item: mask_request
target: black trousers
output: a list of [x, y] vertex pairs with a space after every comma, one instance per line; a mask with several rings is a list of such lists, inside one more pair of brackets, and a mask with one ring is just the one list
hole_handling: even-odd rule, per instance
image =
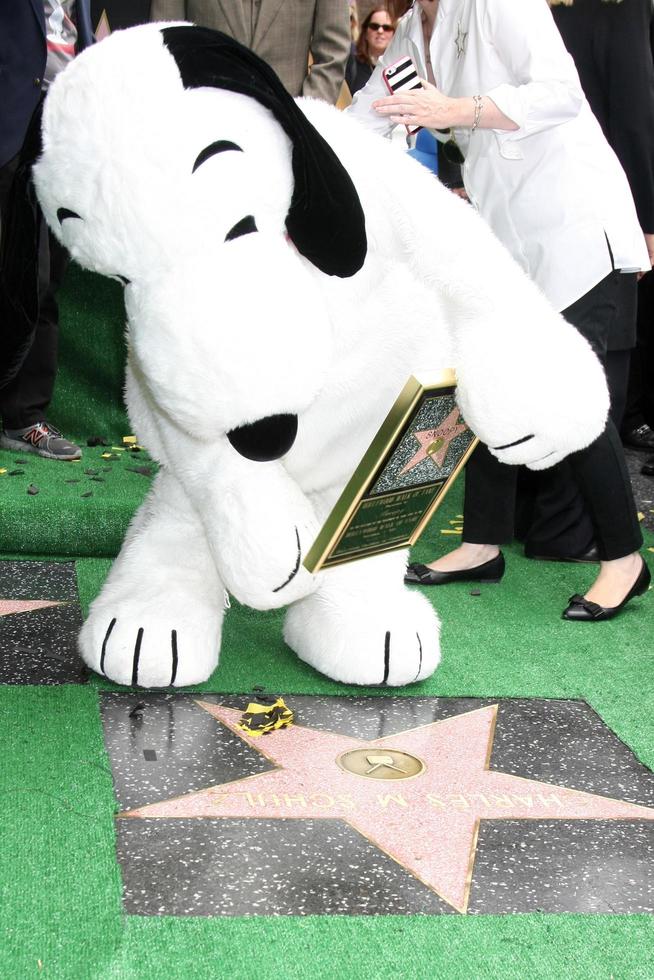
[[[57, 370], [58, 354], [58, 307], [56, 299], [56, 292], [63, 278], [69, 259], [66, 251], [49, 232], [44, 220], [41, 229], [39, 252], [39, 315], [33, 344], [23, 364], [14, 379], [0, 390], [0, 418], [5, 429], [16, 429], [23, 428], [46, 418], [47, 410], [53, 394]], [[6, 202], [17, 160], [13, 160], [0, 169], [0, 213], [3, 219]]]
[[627, 433], [646, 423], [654, 427], [654, 271], [650, 271], [638, 282], [638, 300], [637, 339], [636, 346], [631, 354], [627, 399], [621, 431]]
[[[642, 545], [642, 538], [623, 450], [615, 423], [611, 416], [604, 431], [591, 446], [571, 455], [549, 470], [533, 472], [499, 463], [481, 443], [467, 462], [466, 471], [463, 541], [472, 543], [501, 544], [512, 540], [515, 534], [518, 475], [524, 473], [533, 484], [531, 493], [525, 494], [519, 513], [522, 535], [533, 551], [564, 555], [582, 553], [595, 539], [601, 560], [610, 560], [630, 554]], [[604, 345], [606, 334], [599, 321], [610, 313], [612, 285], [604, 280], [562, 314], [587, 337], [604, 365], [612, 401], [612, 416], [620, 417], [623, 410], [628, 372], [628, 351], [609, 352]], [[624, 284], [616, 282], [616, 287], [622, 289]]]

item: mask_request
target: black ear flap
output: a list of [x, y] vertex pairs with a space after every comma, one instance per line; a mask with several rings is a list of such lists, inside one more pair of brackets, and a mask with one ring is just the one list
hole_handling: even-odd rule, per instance
[[31, 346], [36, 328], [39, 309], [38, 286], [38, 261], [40, 229], [42, 218], [31, 176], [32, 167], [41, 151], [41, 127], [42, 99], [33, 113], [7, 199], [1, 237], [0, 262], [0, 321], [2, 325], [0, 336], [0, 388], [14, 379]]
[[335, 153], [303, 114], [271, 68], [250, 50], [222, 33], [195, 26], [180, 26], [161, 29], [165, 45], [176, 61], [185, 88], [217, 87], [250, 96], [269, 109], [292, 141], [293, 146], [292, 163], [294, 178], [294, 189], [286, 224], [290, 238], [299, 251], [324, 273], [345, 278], [355, 274], [363, 265], [367, 248], [364, 214], [354, 184]]

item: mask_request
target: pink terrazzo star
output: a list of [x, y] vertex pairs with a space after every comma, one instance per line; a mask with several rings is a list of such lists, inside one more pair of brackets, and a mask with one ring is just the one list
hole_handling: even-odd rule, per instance
[[[459, 422], [460, 414], [459, 409], [455, 407], [437, 428], [432, 428], [412, 433], [419, 444], [420, 448], [400, 472], [400, 476], [411, 471], [427, 458], [431, 458], [438, 468], [442, 468], [451, 441], [457, 436], [467, 430], [466, 423]], [[429, 451], [434, 444], [438, 447]]]
[[23, 613], [64, 604], [60, 601], [48, 600], [14, 600], [0, 599], [0, 617]]
[[[466, 912], [480, 819], [611, 819], [654, 820], [654, 809], [489, 770], [497, 705], [474, 710], [455, 717], [371, 741], [298, 726], [266, 735], [264, 740], [247, 735], [237, 728], [242, 712], [198, 700], [199, 705], [280, 768], [121, 813], [122, 817], [338, 818], [345, 821], [460, 912]], [[343, 769], [343, 753], [362, 749], [364, 776]], [[402, 752], [417, 762], [410, 777], [411, 766]]]

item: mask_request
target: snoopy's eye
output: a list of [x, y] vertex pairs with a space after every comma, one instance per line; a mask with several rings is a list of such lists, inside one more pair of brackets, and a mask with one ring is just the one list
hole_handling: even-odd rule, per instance
[[213, 156], [220, 153], [230, 151], [243, 152], [241, 147], [230, 141], [220, 140], [209, 145], [202, 150], [197, 157], [193, 166], [192, 174], [204, 163]]
[[81, 220], [81, 216], [75, 212], [69, 209], [63, 207], [58, 209], [56, 215], [59, 222], [61, 224], [68, 218], [76, 218]]

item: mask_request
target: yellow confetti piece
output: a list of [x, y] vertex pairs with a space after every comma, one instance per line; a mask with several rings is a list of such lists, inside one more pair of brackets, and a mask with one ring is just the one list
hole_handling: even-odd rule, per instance
[[111, 446], [113, 447], [111, 447], [112, 451], [113, 451], [122, 453], [126, 451], [124, 447]]
[[237, 727], [252, 736], [257, 737], [274, 730], [290, 726], [293, 722], [294, 712], [287, 706], [282, 698], [278, 698], [274, 703], [266, 705], [253, 702], [249, 703]]
[[654, 553], [654, 547], [648, 547], [647, 550], [652, 553]]
[[637, 517], [639, 521], [643, 521], [645, 517], [644, 513], [639, 511], [638, 513], [637, 511]]
[[7, 472], [6, 468], [0, 468], [0, 474], [5, 474]]
[[465, 515], [456, 515], [457, 519], [463, 520], [464, 516]]
[[450, 535], [455, 535], [462, 534], [462, 528], [458, 528], [456, 529], [441, 529], [441, 534]]
[[128, 436], [123, 436], [122, 439], [123, 444], [128, 445], [135, 445], [137, 440], [133, 434]]

